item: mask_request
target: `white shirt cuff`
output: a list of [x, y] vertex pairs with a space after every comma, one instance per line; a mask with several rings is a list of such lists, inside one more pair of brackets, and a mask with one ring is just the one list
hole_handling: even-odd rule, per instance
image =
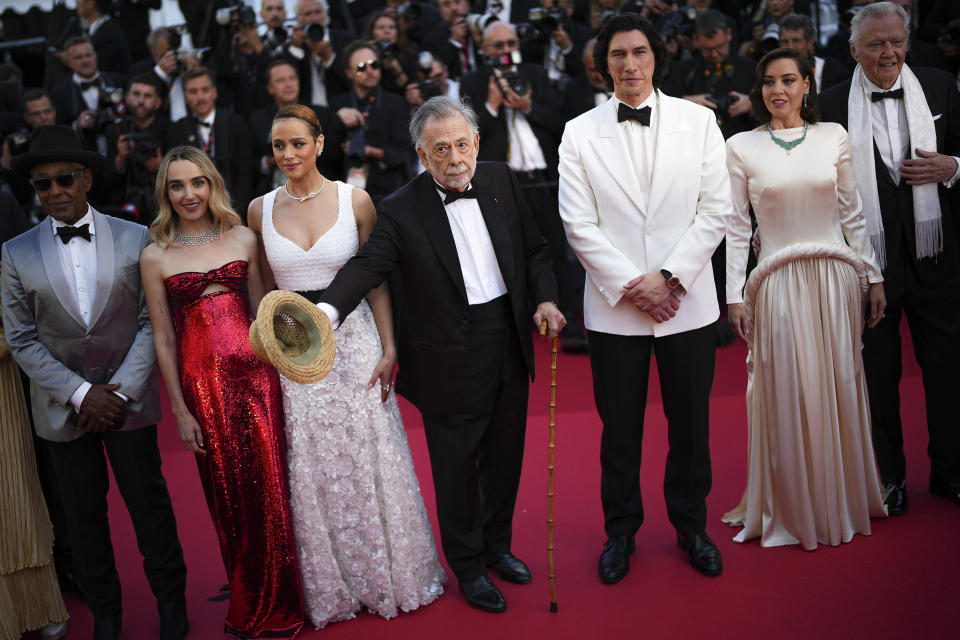
[[87, 393], [93, 385], [91, 383], [84, 381], [73, 393], [67, 402], [79, 413], [81, 405]]
[[163, 71], [161, 67], [157, 64], [153, 69], [154, 73], [160, 77], [160, 78], [166, 82], [169, 82], [170, 76]]
[[113, 391], [114, 394], [120, 398], [126, 403], [128, 403], [130, 399], [129, 398], [129, 397], [122, 393], [118, 391]]
[[488, 102], [484, 104], [484, 105], [489, 114], [493, 117], [497, 117], [498, 116], [498, 112], [496, 110], [492, 109]]
[[330, 69], [334, 62], [336, 58], [336, 53], [334, 52], [328, 60], [322, 63], [325, 69]]
[[293, 56], [298, 59], [303, 59], [305, 52], [301, 47], [291, 45], [288, 49], [289, 53]]
[[957, 162], [957, 170], [953, 176], [947, 181], [942, 183], [946, 188], [952, 188], [957, 182], [960, 177], [960, 158], [954, 156], [950, 156]]
[[320, 310], [326, 314], [330, 321], [334, 329], [338, 328], [340, 320], [339, 313], [337, 309], [328, 303], [320, 302], [316, 304]]

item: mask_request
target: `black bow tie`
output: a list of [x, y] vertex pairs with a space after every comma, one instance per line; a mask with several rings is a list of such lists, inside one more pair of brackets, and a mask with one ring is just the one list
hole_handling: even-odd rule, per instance
[[198, 126], [206, 128], [212, 128], [212, 123], [203, 121], [198, 121]]
[[89, 231], [89, 224], [84, 224], [77, 227], [71, 226], [63, 226], [57, 227], [56, 232], [63, 244], [67, 244], [73, 237], [79, 237], [89, 242], [91, 239], [91, 235]]
[[85, 92], [94, 87], [99, 88], [99, 82], [97, 79], [90, 81], [79, 82], [78, 85], [81, 91], [81, 92]]
[[621, 102], [618, 108], [618, 123], [631, 119], [644, 126], [650, 126], [651, 107], [649, 106], [637, 109], [631, 107]]
[[446, 197], [443, 202], [445, 206], [450, 204], [459, 199], [477, 199], [477, 190], [471, 188], [460, 192], [447, 189], [441, 186], [437, 185], [442, 193], [446, 194]]
[[871, 99], [873, 103], [875, 103], [887, 98], [894, 99], [903, 99], [904, 93], [903, 88], [890, 91], [874, 92], [871, 93]]

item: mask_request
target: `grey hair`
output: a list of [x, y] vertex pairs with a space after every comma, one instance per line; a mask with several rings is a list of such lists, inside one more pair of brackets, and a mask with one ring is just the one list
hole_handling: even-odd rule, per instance
[[484, 29], [482, 35], [483, 43], [489, 42], [489, 33], [493, 28], [503, 26], [509, 27], [509, 28], [513, 33], [515, 38], [517, 34], [515, 26], [511, 23], [498, 20], [494, 20], [487, 25]]
[[880, 19], [894, 16], [899, 17], [903, 24], [907, 42], [909, 42], [910, 32], [909, 18], [903, 8], [891, 2], [878, 2], [873, 4], [865, 5], [861, 10], [856, 13], [851, 22], [851, 29], [849, 41], [856, 47], [861, 35], [861, 25], [863, 21], [868, 18]]
[[446, 120], [458, 114], [464, 117], [467, 122], [471, 132], [476, 135], [479, 131], [478, 116], [472, 107], [457, 99], [444, 95], [431, 98], [424, 103], [412, 116], [409, 125], [409, 134], [416, 147], [423, 148], [423, 140], [426, 123], [432, 117], [442, 120]]
[[[318, 4], [320, 4], [323, 9], [325, 17], [325, 26], [328, 26], [330, 22], [330, 16], [329, 5], [326, 0], [316, 0]], [[298, 21], [302, 13], [303, 5], [304, 0], [297, 0], [295, 4], [295, 16]]]

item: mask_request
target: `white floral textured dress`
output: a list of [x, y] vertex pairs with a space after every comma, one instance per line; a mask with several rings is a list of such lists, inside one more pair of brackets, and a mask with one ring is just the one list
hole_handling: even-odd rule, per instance
[[[440, 565], [395, 396], [381, 404], [379, 387], [367, 390], [367, 383], [382, 354], [381, 340], [370, 308], [364, 299], [336, 330], [336, 357], [331, 373], [320, 382], [303, 386], [281, 376], [287, 440], [292, 513], [306, 610], [317, 629], [331, 622], [352, 618], [362, 606], [386, 618], [426, 605], [443, 593], [444, 572]], [[272, 222], [276, 190], [264, 195], [262, 233], [266, 254], [279, 289], [298, 291], [325, 289], [345, 262], [358, 251], [359, 241], [352, 205], [352, 188], [338, 181], [338, 217], [334, 226], [306, 251], [277, 232]]]

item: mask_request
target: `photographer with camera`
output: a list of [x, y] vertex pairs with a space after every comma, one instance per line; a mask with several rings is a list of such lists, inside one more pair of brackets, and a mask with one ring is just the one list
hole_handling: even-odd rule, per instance
[[183, 71], [200, 65], [199, 61], [187, 51], [181, 49], [183, 39], [179, 30], [173, 28], [161, 27], [151, 31], [147, 38], [147, 45], [150, 51], [151, 60], [138, 63], [131, 68], [132, 74], [152, 73], [164, 88], [164, 102], [162, 110], [172, 123], [188, 115], [184, 96], [181, 75]]
[[27, 151], [30, 134], [36, 127], [55, 124], [57, 111], [48, 92], [43, 89], [32, 89], [25, 92], [22, 97], [23, 106], [22, 122], [11, 131], [7, 131], [2, 146], [2, 161], [0, 161], [0, 172], [5, 183], [22, 208], [27, 212], [28, 217], [35, 218], [40, 212], [33, 188], [28, 181], [12, 170], [12, 162], [13, 158]]
[[274, 55], [281, 53], [284, 46], [289, 45], [290, 35], [286, 27], [286, 10], [283, 0], [261, 0], [260, 16], [265, 28], [265, 32], [262, 37], [263, 45]]
[[109, 14], [113, 3], [111, 0], [76, 0], [76, 10], [81, 28], [82, 34], [90, 38], [97, 55], [102, 64], [102, 70], [125, 75], [129, 72], [131, 64], [131, 54], [126, 34], [120, 24], [113, 20]]
[[79, 135], [85, 148], [106, 155], [106, 143], [103, 133], [108, 123], [122, 119], [125, 114], [123, 99], [124, 78], [116, 74], [99, 71], [98, 58], [90, 38], [81, 35], [68, 39], [64, 46], [64, 58], [73, 75], [51, 88], [51, 95], [57, 114], [57, 123], [72, 126]]
[[350, 91], [333, 99], [331, 106], [342, 124], [327, 136], [325, 145], [340, 145], [345, 155], [343, 166], [349, 184], [366, 190], [375, 203], [399, 188], [409, 180], [408, 166], [412, 151], [407, 129], [409, 111], [403, 98], [384, 90], [380, 87], [382, 62], [376, 49], [365, 41], [354, 41], [344, 51], [344, 59], [352, 86]]
[[327, 28], [328, 12], [325, 0], [297, 0], [296, 7], [297, 24], [292, 27], [289, 45], [283, 54], [299, 62], [298, 71], [301, 81], [300, 103], [308, 104], [330, 105], [334, 97], [347, 92], [351, 84], [344, 70], [344, 65], [337, 60], [339, 54], [355, 37], [348, 31]]
[[367, 22], [364, 37], [370, 44], [377, 48], [382, 64], [381, 88], [402, 96], [411, 78], [415, 77], [417, 66], [417, 52], [410, 44], [400, 26], [400, 20], [395, 12], [386, 9], [371, 14]]
[[699, 50], [692, 58], [678, 63], [671, 69], [662, 87], [662, 92], [675, 97], [681, 97], [713, 110], [725, 139], [737, 133], [751, 129], [756, 126], [750, 114], [749, 93], [753, 85], [755, 65], [752, 61], [731, 53], [732, 34], [725, 15], [715, 10], [707, 10], [696, 17], [694, 27], [694, 40]]
[[[479, 160], [505, 162], [513, 169], [542, 234], [548, 240], [559, 291], [558, 307], [568, 320], [569, 331], [575, 331], [580, 323], [569, 321], [577, 315], [578, 304], [574, 292], [575, 286], [567, 265], [567, 245], [559, 214], [557, 195], [558, 140], [564, 126], [563, 99], [553, 88], [545, 70], [537, 64], [522, 63], [517, 33], [513, 25], [497, 21], [487, 26], [483, 35], [483, 50], [487, 60], [487, 66], [463, 76], [461, 83], [461, 95], [470, 99], [478, 108], [480, 141]], [[571, 334], [565, 328], [563, 339], [570, 343], [584, 344], [582, 335]]]
[[446, 96], [456, 99], [460, 98], [460, 86], [458, 82], [450, 78], [447, 65], [437, 59], [429, 52], [420, 52], [417, 73], [417, 81], [407, 85], [405, 92], [405, 97], [410, 107], [411, 115], [430, 98], [438, 96]]
[[539, 7], [529, 10], [529, 23], [516, 26], [520, 37], [520, 51], [524, 60], [542, 64], [555, 88], [563, 94], [569, 80], [583, 73], [581, 54], [584, 45], [591, 37], [591, 31], [585, 26], [575, 22], [571, 18], [574, 8], [574, 0], [539, 0]]
[[113, 215], [149, 226], [155, 217], [154, 190], [156, 176], [164, 151], [164, 142], [168, 134], [169, 120], [160, 113], [163, 102], [164, 89], [153, 74], [143, 74], [132, 77], [128, 82], [124, 99], [128, 115], [122, 122], [109, 124], [105, 132], [108, 150], [103, 176], [106, 192], [112, 196], [109, 207], [100, 207]]
[[465, 73], [476, 70], [482, 63], [482, 53], [479, 45], [467, 23], [470, 7], [468, 0], [438, 0], [438, 9], [445, 26], [425, 36], [422, 46], [446, 65], [451, 78], [458, 79]]
[[215, 14], [217, 24], [221, 27], [220, 39], [207, 67], [214, 67], [219, 93], [218, 104], [241, 114], [246, 114], [270, 102], [264, 86], [266, 68], [272, 58], [271, 52], [264, 45], [256, 28], [256, 15], [252, 8], [242, 2], [236, 2], [229, 7], [221, 9]]

